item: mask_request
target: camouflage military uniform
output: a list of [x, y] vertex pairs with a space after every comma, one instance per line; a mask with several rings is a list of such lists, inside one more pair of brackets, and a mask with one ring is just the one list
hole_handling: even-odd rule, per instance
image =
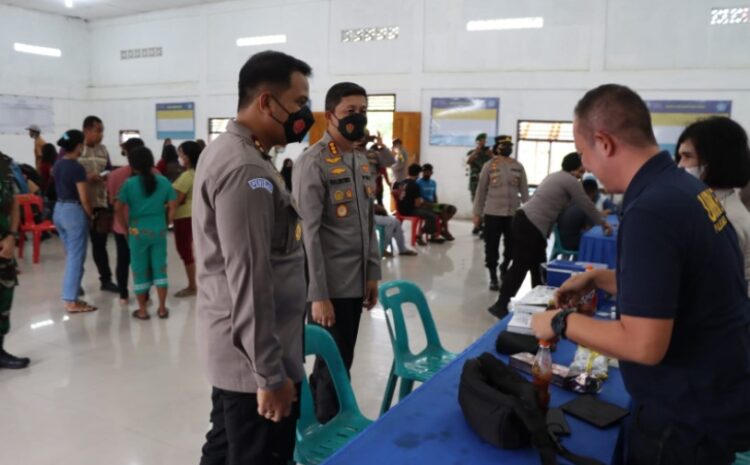
[[[14, 292], [14, 288], [17, 284], [16, 262], [13, 258], [9, 260], [0, 258], [0, 337], [6, 335], [10, 328], [10, 312], [12, 304]], [[10, 232], [10, 226], [13, 203], [15, 192], [14, 187], [15, 185], [13, 175], [11, 171], [11, 159], [4, 155], [0, 155], [0, 239], [6, 237]]]
[[[474, 201], [475, 195], [479, 181], [479, 177], [483, 167], [486, 163], [492, 159], [492, 155], [489, 148], [483, 147], [477, 158], [469, 164], [470, 173], [469, 174], [469, 186], [472, 202]], [[471, 149], [467, 154], [467, 158], [474, 153], [475, 149]]]

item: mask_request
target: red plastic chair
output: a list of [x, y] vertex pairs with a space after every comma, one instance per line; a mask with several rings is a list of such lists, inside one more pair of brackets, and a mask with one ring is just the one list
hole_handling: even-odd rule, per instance
[[406, 216], [396, 213], [395, 217], [401, 224], [406, 220], [410, 221], [412, 225], [411, 236], [411, 245], [415, 246], [417, 242], [417, 238], [422, 228], [423, 220], [421, 217], [413, 216]]
[[43, 201], [41, 197], [33, 194], [21, 194], [16, 197], [22, 210], [23, 220], [19, 227], [18, 254], [21, 259], [23, 258], [25, 238], [26, 233], [32, 233], [33, 237], [33, 263], [40, 263], [40, 253], [41, 237], [44, 232], [51, 232], [56, 230], [55, 226], [51, 220], [45, 220], [40, 223], [34, 223], [34, 213], [32, 207], [36, 206], [40, 212], [43, 211]]

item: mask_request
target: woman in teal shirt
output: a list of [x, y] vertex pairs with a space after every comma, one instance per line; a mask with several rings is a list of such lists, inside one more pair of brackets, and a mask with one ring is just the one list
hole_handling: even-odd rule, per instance
[[[165, 319], [170, 315], [165, 304], [168, 286], [167, 273], [167, 224], [173, 222], [176, 206], [176, 195], [170, 182], [163, 176], [153, 174], [154, 161], [152, 152], [147, 147], [140, 147], [130, 152], [129, 161], [133, 174], [122, 186], [115, 205], [117, 217], [127, 229], [134, 283], [134, 291], [137, 297], [139, 309], [133, 312], [132, 317], [147, 321], [150, 317], [146, 308], [150, 286], [156, 286], [159, 301], [158, 316]], [[124, 210], [127, 205], [129, 214]], [[165, 206], [168, 212], [165, 217]]]

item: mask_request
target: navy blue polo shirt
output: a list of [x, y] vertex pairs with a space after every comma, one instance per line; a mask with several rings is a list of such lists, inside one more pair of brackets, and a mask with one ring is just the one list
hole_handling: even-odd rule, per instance
[[750, 438], [750, 306], [737, 237], [720, 204], [704, 184], [677, 167], [668, 152], [662, 152], [648, 161], [637, 173], [625, 193], [622, 217], [618, 233], [617, 296], [619, 313], [627, 316], [674, 320], [674, 328], [666, 356], [657, 366], [647, 366], [630, 362], [621, 362], [620, 366], [627, 389], [636, 402], [662, 409], [676, 422], [731, 438]]

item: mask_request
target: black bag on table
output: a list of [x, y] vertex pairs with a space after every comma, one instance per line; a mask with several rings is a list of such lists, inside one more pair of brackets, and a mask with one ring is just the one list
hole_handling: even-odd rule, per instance
[[575, 455], [563, 447], [554, 435], [548, 431], [545, 417], [538, 403], [536, 390], [533, 384], [490, 353], [484, 353], [479, 358], [470, 359], [464, 364], [459, 387], [459, 404], [468, 423], [481, 438], [494, 446], [506, 449], [517, 449], [533, 446], [539, 451], [542, 465], [556, 465], [558, 454], [576, 465], [604, 465], [599, 461], [591, 458]]

